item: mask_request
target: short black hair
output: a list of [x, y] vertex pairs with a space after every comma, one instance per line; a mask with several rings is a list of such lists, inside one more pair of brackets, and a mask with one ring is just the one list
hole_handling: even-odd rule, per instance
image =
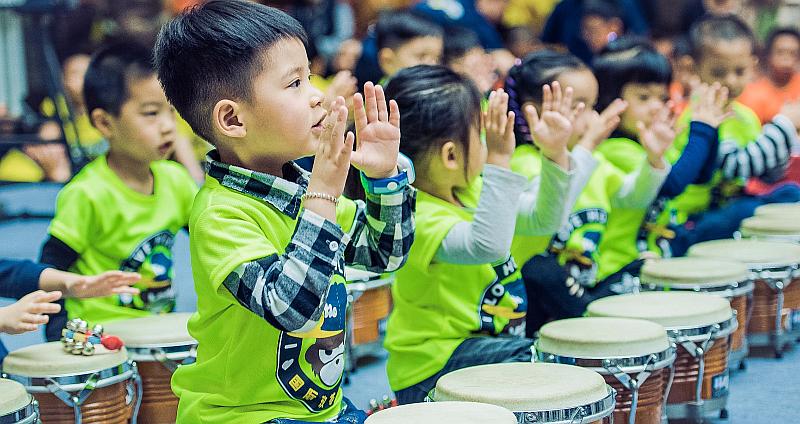
[[400, 151], [416, 162], [421, 161], [428, 152], [440, 146], [448, 140], [454, 140], [460, 143], [465, 152], [469, 152], [470, 134], [473, 128], [480, 126], [481, 114], [481, 97], [478, 90], [470, 80], [443, 66], [419, 65], [401, 70], [391, 79], [386, 87], [386, 97], [396, 101], [402, 113]]
[[122, 42], [108, 45], [99, 49], [92, 57], [84, 78], [84, 88], [83, 93], [84, 101], [88, 114], [97, 109], [101, 109], [113, 115], [118, 116], [124, 103], [130, 98], [129, 86], [132, 81], [145, 78], [154, 75], [155, 71], [151, 62], [152, 54], [151, 50], [138, 44], [127, 42]]
[[800, 32], [796, 28], [790, 27], [779, 27], [770, 32], [764, 45], [764, 51], [765, 55], [770, 54], [775, 42], [778, 37], [785, 36], [789, 36], [794, 37], [800, 44]]
[[443, 63], [448, 64], [462, 57], [471, 50], [477, 48], [483, 49], [478, 36], [474, 31], [466, 28], [456, 26], [452, 26], [445, 29], [444, 34]]
[[167, 98], [197, 134], [214, 144], [211, 122], [211, 114], [216, 103], [225, 98], [247, 100], [251, 99], [253, 78], [262, 71], [265, 63], [265, 53], [277, 42], [287, 39], [296, 39], [307, 45], [306, 33], [298, 21], [278, 9], [243, 0], [210, 0], [204, 4], [188, 9], [163, 26], [159, 34], [155, 50], [155, 65]]
[[509, 109], [515, 112], [515, 133], [517, 144], [532, 144], [532, 137], [521, 106], [529, 101], [540, 105], [543, 100], [542, 85], [553, 83], [564, 72], [588, 69], [584, 63], [574, 55], [547, 49], [543, 49], [529, 54], [519, 63], [513, 66], [509, 71], [505, 83], [505, 89], [509, 96]]
[[395, 49], [414, 39], [424, 37], [443, 37], [443, 30], [439, 25], [420, 14], [413, 11], [399, 11], [385, 12], [381, 14], [375, 27], [376, 41], [378, 50], [386, 48]]
[[751, 54], [755, 54], [757, 43], [754, 34], [748, 25], [735, 15], [717, 16], [709, 16], [707, 15], [692, 26], [689, 33], [689, 41], [693, 58], [697, 61], [701, 60], [706, 47], [720, 41], [731, 41], [743, 39], [747, 40], [751, 46]]
[[597, 109], [602, 111], [615, 100], [621, 96], [624, 86], [631, 83], [640, 84], [660, 84], [669, 85], [672, 80], [672, 69], [669, 60], [658, 52], [649, 42], [642, 38], [636, 37], [623, 37], [610, 43], [593, 62], [593, 70], [598, 81], [599, 89]]
[[619, 19], [623, 18], [622, 10], [618, 2], [614, 0], [585, 0], [583, 4], [582, 16], [597, 16], [602, 18], [605, 20], [610, 20], [615, 18]]

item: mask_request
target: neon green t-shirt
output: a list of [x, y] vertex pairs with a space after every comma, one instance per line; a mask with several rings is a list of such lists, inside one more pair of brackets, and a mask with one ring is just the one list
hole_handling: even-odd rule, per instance
[[[172, 380], [173, 391], [180, 397], [177, 421], [187, 423], [262, 423], [278, 418], [323, 421], [336, 417], [341, 408], [341, 382], [344, 360], [346, 296], [343, 258], [332, 277], [322, 320], [316, 329], [308, 333], [298, 334], [282, 332], [240, 304], [223, 284], [226, 277], [243, 264], [274, 254], [283, 254], [297, 225], [297, 220], [280, 212], [268, 204], [224, 187], [212, 177], [207, 177], [205, 185], [196, 197], [190, 220], [190, 245], [195, 286], [198, 297], [197, 311], [188, 322], [189, 333], [199, 342], [196, 363], [177, 369]], [[337, 221], [346, 233], [355, 220], [356, 206], [354, 202], [342, 198], [337, 209]]]
[[173, 277], [173, 259], [171, 250], [176, 233], [187, 224], [197, 186], [183, 166], [167, 161], [152, 162], [150, 169], [154, 177], [154, 194], [145, 195], [131, 189], [108, 167], [105, 155], [90, 163], [69, 182], [58, 195], [55, 216], [49, 227], [49, 234], [62, 241], [80, 255], [70, 270], [86, 276], [116, 269], [142, 273], [142, 281], [136, 284], [143, 294], [135, 296], [114, 296], [90, 299], [66, 299], [66, 309], [70, 318], [79, 317], [93, 323], [101, 323], [122, 319], [146, 316], [152, 313], [170, 312], [174, 308], [175, 296], [171, 284]]
[[[648, 210], [642, 209], [615, 207], [612, 214], [609, 214], [607, 227], [598, 249], [603, 258], [598, 262], [598, 276], [601, 280], [618, 271], [635, 260], [639, 257], [639, 250], [636, 243], [638, 233]], [[631, 173], [646, 165], [647, 157], [645, 150], [640, 144], [633, 140], [625, 138], [614, 138], [605, 141], [595, 150], [615, 166], [625, 173]]]
[[[542, 161], [542, 156], [539, 150], [534, 146], [530, 144], [525, 144], [517, 147], [514, 152], [510, 165], [512, 171], [526, 177], [530, 181], [541, 175]], [[512, 256], [522, 264], [526, 263], [534, 256], [545, 252], [552, 238], [551, 236], [529, 236], [515, 235], [512, 242], [511, 251]]]
[[524, 287], [513, 257], [495, 264], [461, 265], [435, 261], [435, 255], [452, 226], [460, 222], [473, 220], [471, 212], [418, 190], [415, 239], [405, 266], [398, 271], [392, 291], [394, 307], [388, 321], [385, 344], [388, 351], [387, 370], [390, 386], [396, 391], [412, 386], [440, 372], [460, 343], [470, 337], [495, 335], [506, 333], [516, 336], [523, 336], [527, 304]]
[[[689, 216], [707, 210], [714, 203], [720, 203], [738, 192], [745, 183], [740, 180], [723, 180], [721, 171], [717, 170], [710, 183], [689, 185], [683, 193], [671, 201], [663, 219], [667, 220], [673, 215], [676, 224], [683, 224]], [[722, 122], [718, 129], [720, 142], [725, 141], [732, 141], [740, 146], [744, 146], [756, 139], [761, 131], [761, 125], [758, 116], [749, 108], [735, 101], [731, 106], [735, 115]], [[671, 163], [677, 162], [688, 142], [689, 130], [689, 124], [691, 120], [691, 110], [687, 108], [678, 121], [678, 127], [683, 129], [673, 145], [667, 152], [666, 159]]]

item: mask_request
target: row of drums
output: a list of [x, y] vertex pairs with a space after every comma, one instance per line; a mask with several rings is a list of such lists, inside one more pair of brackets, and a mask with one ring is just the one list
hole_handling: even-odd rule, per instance
[[[642, 269], [638, 293], [602, 298], [589, 305], [586, 317], [551, 322], [543, 326], [534, 345], [534, 363], [487, 365], [459, 370], [441, 378], [427, 403], [390, 408], [369, 417], [368, 424], [393, 423], [598, 423], [607, 422], [653, 424], [672, 419], [699, 421], [710, 412], [726, 413], [730, 368], [739, 368], [751, 348], [767, 348], [779, 356], [785, 346], [800, 336], [800, 213], [800, 205], [760, 207], [756, 216], [743, 222], [741, 233], [746, 240], [724, 240], [697, 244], [685, 258], [649, 261]], [[177, 401], [170, 388], [171, 373], [181, 364], [193, 361], [196, 345], [185, 329], [189, 314], [168, 315], [108, 323], [106, 333], [122, 337], [127, 348], [112, 352], [99, 349], [94, 356], [76, 356], [63, 350], [61, 343], [42, 344], [14, 351], [5, 359], [0, 377], [0, 422], [91, 423], [163, 423], [175, 421]]]

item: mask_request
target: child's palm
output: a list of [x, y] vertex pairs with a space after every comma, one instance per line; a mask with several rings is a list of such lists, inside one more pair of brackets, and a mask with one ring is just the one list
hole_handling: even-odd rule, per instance
[[572, 132], [572, 125], [569, 119], [557, 112], [547, 111], [543, 113], [541, 118], [533, 128], [534, 141], [538, 148], [544, 152], [554, 152], [567, 148], [567, 144]]
[[367, 176], [373, 178], [384, 178], [392, 176], [396, 173], [401, 134], [400, 129], [400, 115], [397, 103], [393, 100], [387, 105], [382, 87], [366, 83], [364, 90], [364, 97], [357, 93], [354, 97], [354, 106], [357, 146], [350, 159], [352, 164]]
[[663, 157], [664, 154], [670, 147], [674, 141], [676, 134], [672, 126], [664, 122], [658, 122], [641, 132], [640, 138], [643, 146], [648, 153], [655, 157]]

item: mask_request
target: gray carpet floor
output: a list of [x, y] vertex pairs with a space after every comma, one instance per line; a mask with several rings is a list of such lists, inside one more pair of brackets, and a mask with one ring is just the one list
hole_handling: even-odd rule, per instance
[[[728, 407], [731, 417], [727, 420], [720, 420], [710, 416], [709, 422], [746, 424], [800, 423], [800, 418], [795, 415], [800, 401], [800, 349], [796, 348], [786, 353], [782, 360], [766, 357], [748, 359], [748, 370], [732, 374]], [[7, 258], [35, 259], [44, 240], [48, 223], [47, 219], [28, 218], [0, 222], [0, 257]], [[385, 372], [385, 353], [380, 353], [375, 357], [360, 361], [357, 368], [344, 388], [345, 393], [358, 407], [367, 408], [371, 399], [380, 399], [384, 395], [391, 395]], [[27, 185], [0, 187], [0, 209], [7, 214], [28, 214], [34, 216], [51, 214], [58, 186]], [[188, 237], [182, 233], [175, 242], [176, 287], [179, 294], [178, 301], [178, 311], [191, 311], [195, 309], [196, 299], [191, 281], [188, 242]], [[14, 336], [4, 335], [0, 336], [8, 348], [12, 350], [44, 341], [40, 333], [29, 334]], [[0, 307], [10, 302], [0, 299]]]

